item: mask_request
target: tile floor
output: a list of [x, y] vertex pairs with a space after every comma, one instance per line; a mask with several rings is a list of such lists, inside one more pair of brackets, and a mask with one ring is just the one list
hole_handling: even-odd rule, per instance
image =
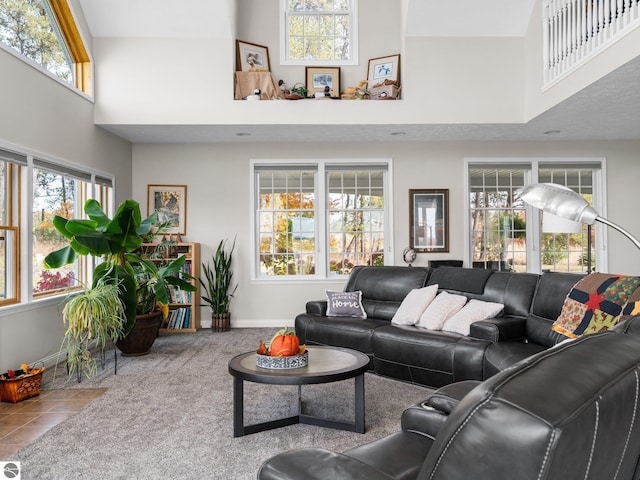
[[48, 430], [80, 410], [105, 392], [105, 389], [69, 389], [67, 390], [44, 390], [38, 396], [16, 403], [0, 403], [0, 461], [10, 461], [13, 454], [36, 439]]

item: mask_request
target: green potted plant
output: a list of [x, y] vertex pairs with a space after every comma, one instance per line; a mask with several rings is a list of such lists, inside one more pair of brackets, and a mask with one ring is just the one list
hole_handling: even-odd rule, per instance
[[230, 312], [229, 310], [230, 302], [237, 288], [237, 282], [234, 286], [232, 280], [233, 275], [232, 268], [232, 257], [235, 246], [235, 239], [230, 249], [226, 249], [226, 240], [221, 240], [212, 259], [213, 267], [208, 264], [202, 263], [202, 267], [206, 281], [206, 284], [201, 277], [199, 280], [205, 293], [201, 297], [211, 309], [212, 327], [213, 332], [228, 331], [230, 328]]
[[107, 341], [115, 343], [122, 334], [125, 322], [124, 311], [124, 305], [120, 297], [120, 290], [117, 284], [100, 280], [93, 288], [85, 288], [79, 293], [71, 294], [66, 302], [62, 311], [63, 321], [66, 327], [62, 348], [66, 348], [67, 356], [67, 370], [70, 377], [75, 373], [79, 382], [82, 376], [93, 377], [97, 371], [96, 361], [91, 352], [91, 348], [96, 345], [103, 359]]
[[180, 271], [185, 261], [184, 255], [174, 259], [159, 268], [152, 262], [143, 258], [137, 253], [143, 242], [143, 238], [150, 233], [157, 222], [157, 212], [142, 220], [139, 203], [132, 199], [126, 200], [119, 206], [112, 219], [108, 218], [96, 200], [90, 199], [83, 206], [87, 219], [68, 219], [58, 216], [54, 217], [53, 226], [69, 241], [68, 245], [47, 255], [44, 262], [47, 268], [57, 268], [75, 261], [79, 255], [102, 257], [103, 262], [95, 267], [93, 281], [94, 286], [103, 278], [108, 283], [119, 284], [120, 297], [125, 307], [125, 324], [117, 345], [124, 355], [139, 355], [147, 353], [157, 336], [162, 318], [168, 316], [169, 296], [168, 285], [173, 285], [187, 291], [195, 291], [196, 287], [186, 280], [186, 275]]

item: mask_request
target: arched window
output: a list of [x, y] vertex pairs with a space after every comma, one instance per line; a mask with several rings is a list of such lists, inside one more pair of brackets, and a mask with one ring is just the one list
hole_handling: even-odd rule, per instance
[[15, 53], [30, 60], [54, 76], [86, 93], [91, 93], [91, 65], [89, 57], [68, 4], [66, 0], [5, 0], [0, 11], [0, 43]]

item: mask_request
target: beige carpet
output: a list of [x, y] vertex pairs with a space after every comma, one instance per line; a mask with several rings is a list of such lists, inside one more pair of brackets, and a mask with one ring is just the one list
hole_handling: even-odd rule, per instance
[[[259, 338], [270, 338], [275, 329], [240, 329], [222, 333], [203, 331], [193, 334], [162, 335], [156, 342], [150, 354], [143, 357], [125, 358], [118, 355], [118, 374], [113, 375], [113, 351], [108, 353], [106, 366], [94, 379], [66, 382], [65, 372], [59, 368], [55, 380], [50, 369], [43, 388], [108, 388], [106, 392], [80, 412], [52, 429], [30, 445], [19, 451], [15, 459], [21, 461], [22, 480], [121, 479], [254, 479], [261, 463], [276, 453], [294, 448], [313, 446], [342, 451], [398, 430], [401, 412], [408, 406], [429, 396], [427, 389], [366, 373], [366, 434], [360, 434], [306, 425], [296, 425], [237, 438], [233, 438], [232, 417], [232, 379], [227, 370], [228, 361], [235, 355], [255, 348]], [[260, 385], [245, 382], [245, 424], [291, 415], [297, 406], [297, 387]], [[305, 412], [346, 420], [353, 420], [354, 381], [347, 380], [330, 384], [305, 386], [303, 392]]]

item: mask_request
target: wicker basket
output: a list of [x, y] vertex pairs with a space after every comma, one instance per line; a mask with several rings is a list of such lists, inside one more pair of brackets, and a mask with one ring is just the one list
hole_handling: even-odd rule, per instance
[[[16, 403], [29, 398], [40, 395], [43, 371], [32, 375], [24, 376], [20, 378], [0, 380], [0, 400], [3, 402]], [[15, 372], [17, 376], [21, 375], [25, 373], [20, 370]]]

